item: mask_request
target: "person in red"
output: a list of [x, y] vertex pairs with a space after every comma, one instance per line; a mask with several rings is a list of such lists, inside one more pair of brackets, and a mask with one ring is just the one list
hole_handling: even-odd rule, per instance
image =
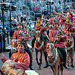
[[33, 7], [34, 12], [36, 12], [36, 8], [37, 9], [35, 5], [34, 4], [34, 9]]
[[73, 23], [73, 15], [70, 10], [70, 7], [67, 7], [67, 14], [69, 17], [72, 23]]
[[[24, 51], [25, 43], [24, 41], [19, 41], [18, 45], [17, 46], [18, 52], [17, 53], [13, 53], [11, 57], [8, 59], [16, 62], [15, 63], [11, 65], [10, 63], [10, 66], [11, 68], [20, 69], [27, 70], [29, 66], [30, 62], [30, 58], [27, 52]], [[4, 55], [3, 52], [1, 55], [0, 53], [0, 58], [3, 63], [6, 63], [4, 62], [8, 60], [7, 59]], [[24, 73], [21, 75], [27, 75], [24, 70]]]
[[39, 29], [41, 27], [40, 24], [40, 20], [41, 19], [37, 18], [37, 22], [39, 22], [35, 25], [35, 29]]
[[[27, 31], [22, 29], [22, 24], [20, 22], [18, 25], [18, 30], [15, 31], [13, 35], [13, 39], [24, 40], [25, 42], [29, 39], [29, 35], [28, 35]], [[23, 36], [20, 36], [20, 32], [22, 32], [26, 35]]]
[[56, 24], [55, 23], [54, 20], [56, 17], [55, 18], [51, 12], [51, 17], [48, 19], [50, 20], [52, 25]]
[[38, 23], [35, 25], [35, 30], [39, 30], [43, 32], [41, 33], [46, 36], [47, 36], [45, 32], [43, 31], [45, 31], [49, 28], [44, 24], [43, 20], [39, 21], [39, 18], [37, 18]]
[[54, 46], [58, 48], [58, 52], [59, 50], [63, 56], [63, 65], [67, 70], [68, 68], [68, 66], [66, 64], [66, 56], [65, 45], [63, 41], [62, 43], [62, 37], [60, 36], [61, 34], [61, 32], [59, 32], [58, 28], [57, 24], [53, 30], [49, 30], [49, 36], [50, 42], [51, 40], [54, 44]]
[[29, 37], [28, 32], [24, 29], [22, 29], [22, 23], [19, 23], [18, 26], [18, 30], [15, 31], [13, 35], [13, 39], [22, 40], [24, 41], [26, 46], [25, 47], [25, 51], [29, 54], [30, 58], [30, 66], [29, 66], [31, 70], [33, 70], [32, 65], [32, 55], [31, 51], [30, 51], [26, 41], [30, 38]]
[[[40, 30], [38, 29], [42, 26], [40, 26], [40, 22], [39, 18], [37, 18], [37, 22], [38, 22], [35, 26], [35, 30], [37, 29]], [[32, 41], [32, 49], [34, 47], [35, 39], [36, 41], [35, 34], [34, 37]]]

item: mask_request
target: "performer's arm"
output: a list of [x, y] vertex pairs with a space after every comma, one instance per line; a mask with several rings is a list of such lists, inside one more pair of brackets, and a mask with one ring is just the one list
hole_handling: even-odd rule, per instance
[[17, 63], [17, 62], [14, 64], [16, 69], [25, 69], [25, 70], [29, 67], [30, 63], [30, 58], [28, 54], [26, 53], [23, 63]]
[[4, 63], [6, 60], [7, 62], [7, 58], [5, 58], [0, 60]]
[[16, 30], [13, 35], [13, 39], [16, 39]]
[[3, 53], [1, 55], [0, 53], [0, 58], [3, 63], [8, 60], [7, 59], [6, 57], [5, 57]]

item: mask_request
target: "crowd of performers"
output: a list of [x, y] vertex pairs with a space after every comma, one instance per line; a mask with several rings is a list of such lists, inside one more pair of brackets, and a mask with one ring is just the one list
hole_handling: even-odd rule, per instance
[[[37, 22], [38, 22], [35, 26], [35, 31], [39, 30], [40, 31], [42, 32], [42, 39], [44, 40], [44, 44], [46, 47], [47, 42], [49, 42], [53, 43], [56, 48], [57, 46], [57, 49], [61, 52], [63, 59], [63, 65], [67, 70], [68, 68], [68, 66], [66, 64], [66, 55], [67, 57], [65, 42], [67, 42], [68, 37], [70, 39], [71, 39], [71, 35], [74, 39], [74, 44], [75, 42], [75, 18], [72, 17], [75, 15], [74, 13], [71, 13], [70, 8], [67, 8], [67, 12], [65, 16], [64, 15], [63, 13], [59, 13], [59, 16], [55, 16], [57, 15], [51, 13], [51, 19], [50, 17], [48, 21], [48, 19], [44, 19], [44, 15], [43, 14], [41, 19], [37, 18]], [[9, 54], [9, 56], [10, 58], [8, 59], [16, 62], [12, 65], [10, 65], [10, 67], [18, 69], [24, 69], [24, 70], [28, 69], [29, 66], [31, 70], [33, 70], [32, 65], [32, 53], [33, 49], [30, 47], [29, 46], [27, 43], [27, 42], [29, 38], [28, 32], [25, 29], [25, 23], [18, 23], [18, 30], [15, 31], [13, 35], [13, 37], [11, 41], [11, 50]], [[45, 68], [47, 68], [49, 66], [47, 58], [47, 52], [49, 51], [46, 51], [44, 52], [46, 64], [44, 67]], [[3, 53], [1, 54], [0, 55], [0, 59], [1, 59], [4, 64], [6, 60], [7, 62], [7, 60]], [[36, 45], [37, 44], [36, 41], [36, 37], [34, 37], [34, 39], [32, 41], [32, 47], [37, 48]], [[47, 22], [47, 24], [43, 21], [46, 20]], [[14, 51], [16, 48], [16, 52], [14, 53], [13, 49]], [[24, 75], [26, 75], [25, 71], [23, 74]], [[15, 42], [13, 42], [14, 40]], [[16, 41], [15, 40], [16, 38]]]

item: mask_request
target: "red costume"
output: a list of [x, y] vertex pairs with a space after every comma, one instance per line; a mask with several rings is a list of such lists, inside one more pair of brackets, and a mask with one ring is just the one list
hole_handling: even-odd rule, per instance
[[70, 10], [69, 12], [69, 17], [71, 20], [72, 23], [73, 21], [73, 16]]
[[[20, 39], [19, 30], [16, 30], [13, 35], [13, 39], [17, 39], [15, 38]], [[26, 30], [22, 30], [24, 31], [22, 32], [26, 34], [26, 37], [23, 37], [24, 41], [28, 40], [29, 38], [29, 36]]]
[[[49, 33], [49, 37], [50, 41], [54, 41], [55, 39], [56, 37], [57, 39], [58, 33], [60, 31], [56, 30], [50, 30]], [[54, 46], [57, 47], [61, 48], [65, 48], [65, 46], [64, 42], [60, 42], [58, 45], [58, 43], [54, 43]]]
[[54, 23], [54, 17], [52, 17], [48, 19], [50, 20], [53, 25]]
[[[16, 30], [13, 35], [13, 39], [19, 39], [20, 41], [20, 37], [19, 32], [21, 31], [17, 30]], [[29, 36], [26, 30], [22, 30], [24, 31], [22, 32], [26, 34], [26, 37], [23, 37], [23, 40], [26, 42], [27, 39], [28, 41], [29, 37]], [[27, 44], [28, 43], [26, 43], [26, 44]]]
[[[41, 31], [44, 30], [48, 29], [46, 25], [43, 23], [44, 26], [41, 26], [40, 23], [38, 23], [35, 25], [35, 29], [38, 30], [40, 29]], [[47, 35], [43, 32], [42, 34], [46, 35], [45, 36]]]

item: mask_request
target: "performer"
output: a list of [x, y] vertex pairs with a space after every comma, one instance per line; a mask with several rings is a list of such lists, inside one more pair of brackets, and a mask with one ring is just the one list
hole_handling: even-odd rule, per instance
[[70, 7], [67, 7], [67, 15], [71, 21], [72, 23], [73, 21], [73, 15], [70, 10]]
[[22, 29], [22, 24], [20, 22], [18, 25], [18, 30], [15, 31], [13, 35], [13, 39], [23, 40], [24, 41], [26, 46], [25, 47], [25, 51], [29, 54], [30, 58], [30, 66], [29, 66], [31, 70], [33, 70], [32, 65], [32, 55], [31, 51], [30, 51], [26, 41], [29, 39], [29, 36], [26, 30], [24, 29]]
[[[22, 29], [22, 24], [20, 22], [18, 25], [18, 30], [15, 31], [13, 35], [13, 39], [24, 40], [25, 42], [29, 39], [29, 35], [28, 35], [27, 31]], [[23, 36], [22, 34], [20, 37], [20, 33], [22, 32], [26, 35]]]
[[[49, 40], [49, 39], [45, 31], [47, 31], [48, 28], [47, 27], [43, 22], [44, 21], [40, 21], [38, 17], [37, 20], [38, 23], [35, 25], [35, 30], [38, 30], [42, 32], [42, 36], [44, 40], [44, 45], [46, 45], [46, 40], [50, 41]], [[32, 41], [32, 47], [34, 47], [35, 39], [36, 41], [35, 35], [34, 38]]]
[[[44, 41], [44, 45], [46, 45], [46, 40], [49, 41], [49, 39], [46, 33], [44, 32], [47, 31], [48, 28], [44, 23], [42, 18], [40, 22], [38, 18], [37, 19], [38, 23], [35, 25], [35, 29], [41, 31], [42, 33], [42, 34]], [[46, 68], [49, 66], [47, 60], [47, 52], [44, 51], [44, 54], [46, 63], [47, 64], [43, 67]], [[35, 37], [35, 39], [36, 39], [36, 38]], [[34, 39], [34, 41], [35, 41], [35, 40]]]
[[[54, 30], [49, 30], [49, 35], [50, 41], [51, 41], [55, 43], [54, 44], [54, 46], [58, 48], [58, 49], [61, 53], [63, 56], [63, 65], [67, 70], [68, 68], [68, 66], [66, 64], [66, 55], [65, 46], [64, 42], [61, 42], [62, 38], [60, 35], [61, 35], [61, 32], [59, 32], [58, 27], [58, 25], [57, 27], [56, 25]], [[56, 42], [54, 42], [54, 41], [55, 41]]]
[[[13, 53], [9, 60], [15, 61], [15, 63], [11, 65], [10, 63], [10, 67], [13, 68], [18, 69], [22, 69], [26, 70], [27, 69], [28, 69], [30, 62], [30, 58], [27, 52], [24, 51], [25, 46], [25, 42], [24, 41], [20, 41], [17, 46], [18, 52], [17, 53]], [[0, 58], [3, 63], [6, 63], [4, 62], [8, 60], [7, 59], [4, 55], [3, 52], [1, 55], [0, 53]], [[24, 70], [24, 72], [22, 75], [27, 75], [25, 72]]]
[[54, 22], [54, 20], [55, 18], [51, 12], [51, 17], [48, 19], [50, 20], [52, 25], [56, 24]]
[[[38, 22], [35, 26], [35, 30], [38, 30], [42, 32], [42, 35], [44, 39], [44, 43], [46, 46], [46, 38], [49, 42], [49, 39], [45, 31], [47, 31], [48, 27], [45, 25], [43, 21], [38, 21]], [[39, 20], [38, 18], [37, 20]]]

